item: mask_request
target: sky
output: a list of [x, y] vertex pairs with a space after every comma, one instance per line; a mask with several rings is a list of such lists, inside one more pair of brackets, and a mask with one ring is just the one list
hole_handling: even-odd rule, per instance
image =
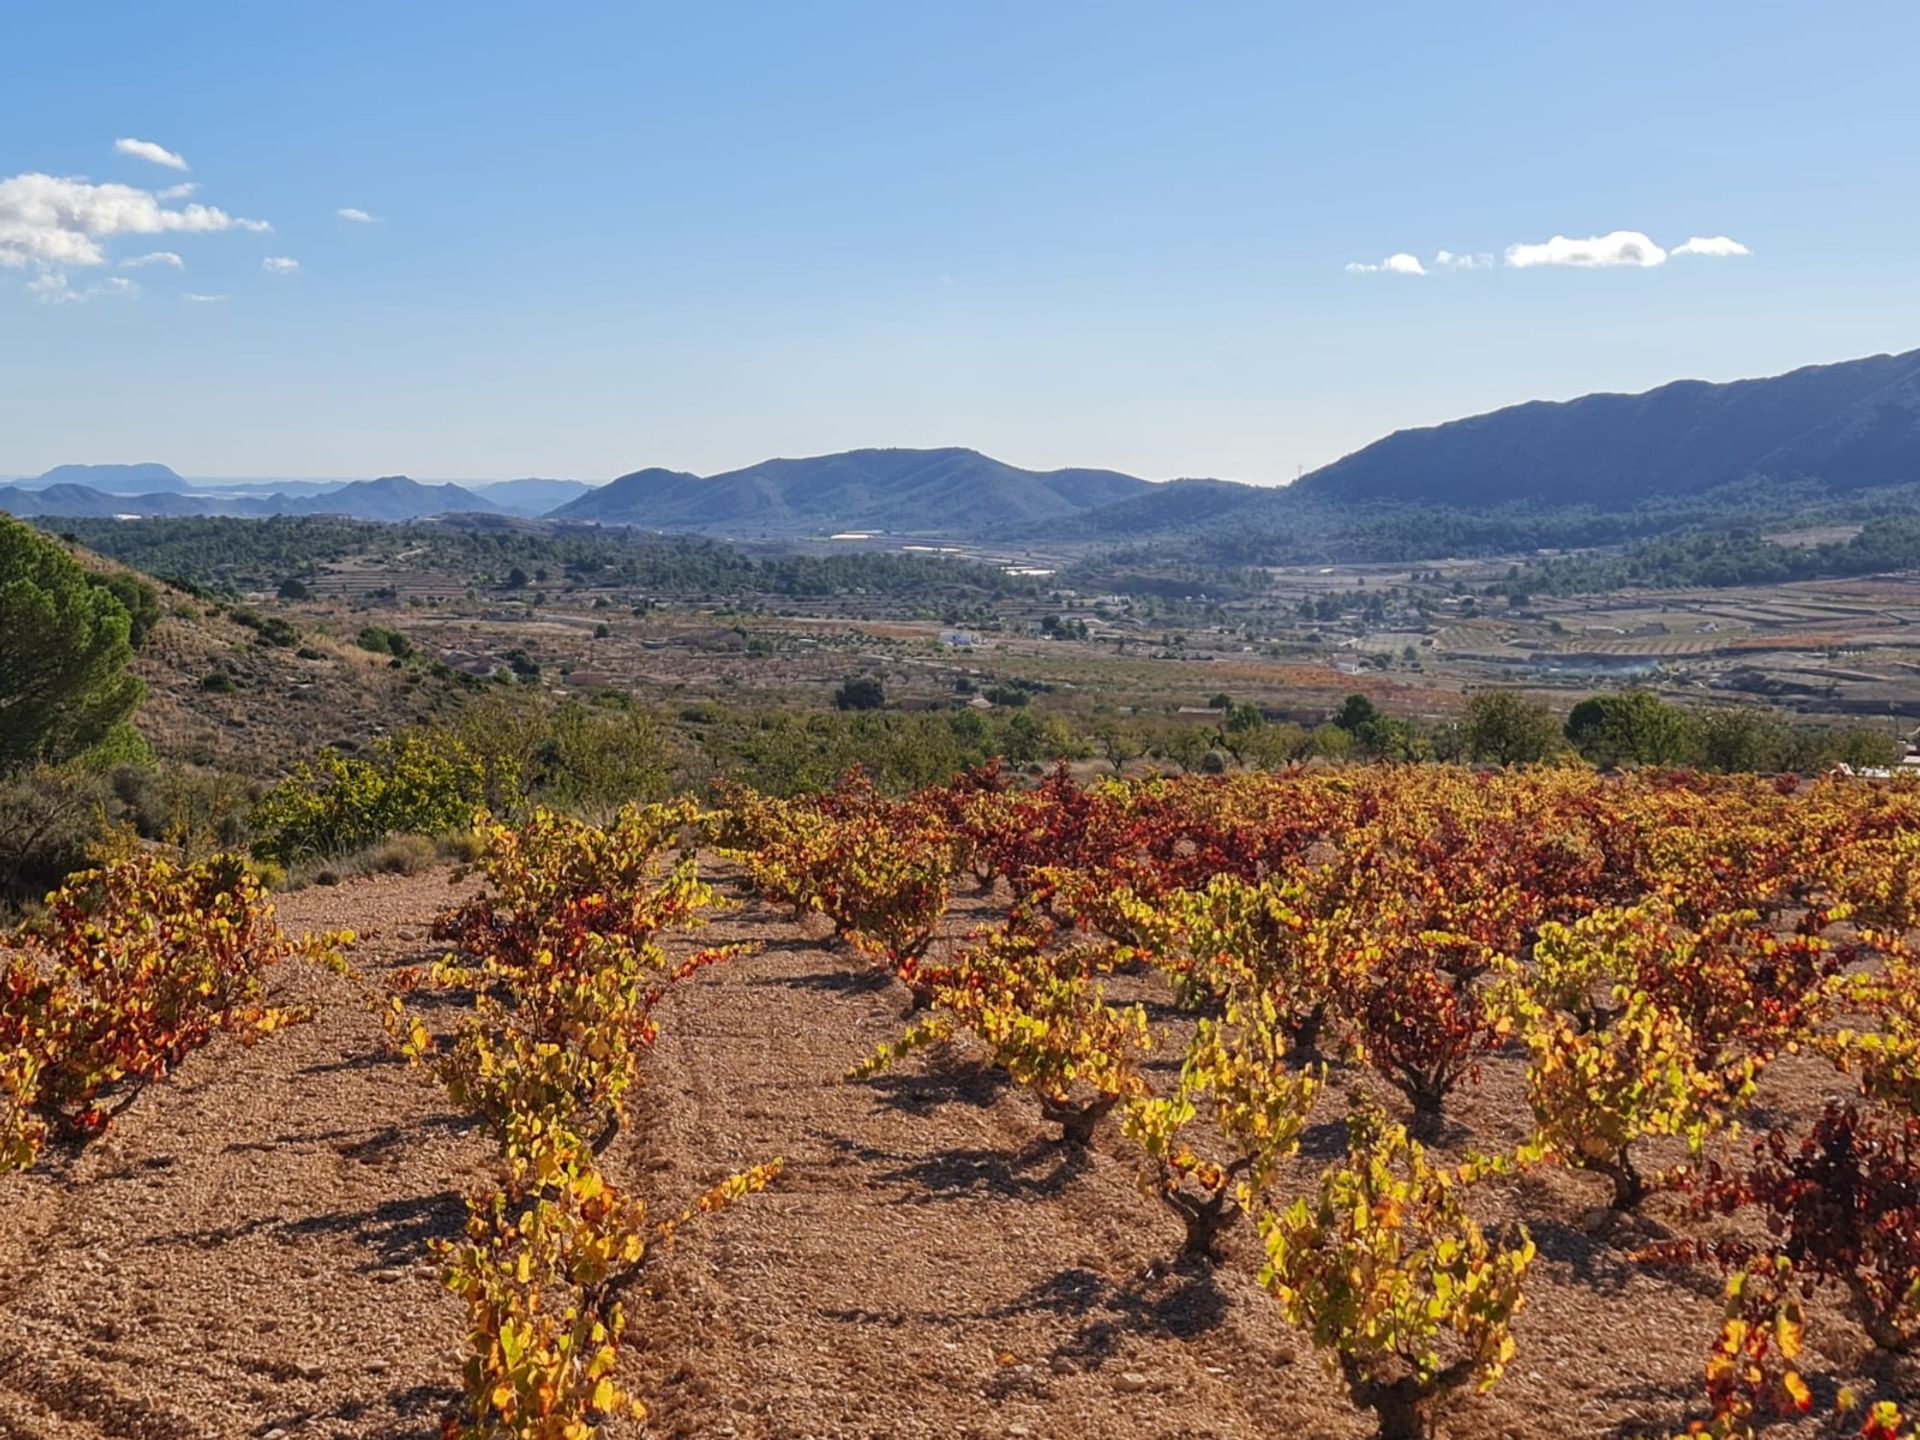
[[1919, 7], [1910, 3], [1304, 4], [1033, 3], [497, 4], [263, 3], [7, 6], [0, 55], [0, 476], [65, 464], [156, 460], [195, 477], [606, 478], [651, 464], [711, 473], [764, 459], [878, 445], [968, 445], [1014, 463], [1285, 482], [1389, 432], [1533, 399], [1750, 375], [1920, 346]]

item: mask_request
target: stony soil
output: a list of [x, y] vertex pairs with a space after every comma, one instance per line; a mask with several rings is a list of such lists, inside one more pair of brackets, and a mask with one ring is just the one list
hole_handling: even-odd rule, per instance
[[[709, 938], [758, 940], [761, 954], [703, 972], [668, 1001], [636, 1123], [608, 1154], [609, 1169], [666, 1213], [730, 1171], [780, 1155], [788, 1167], [774, 1189], [687, 1229], [634, 1298], [627, 1382], [652, 1408], [645, 1435], [684, 1437], [1098, 1437], [1103, 1440], [1365, 1436], [1369, 1428], [1256, 1282], [1258, 1242], [1240, 1232], [1216, 1269], [1172, 1264], [1179, 1227], [1138, 1185], [1135, 1162], [1111, 1128], [1083, 1158], [1062, 1152], [1029, 1099], [956, 1052], [859, 1086], [838, 1077], [901, 1026], [904, 993], [808, 929], [751, 902]], [[251, 1050], [220, 1044], [147, 1093], [91, 1148], [0, 1185], [0, 1437], [39, 1440], [185, 1440], [194, 1436], [429, 1437], [457, 1393], [461, 1307], [437, 1285], [425, 1244], [462, 1226], [465, 1194], [487, 1187], [491, 1148], [434, 1088], [385, 1055], [380, 1029], [347, 981], [290, 966], [278, 985], [320, 1016]], [[1697, 1412], [1699, 1366], [1719, 1323], [1717, 1277], [1648, 1269], [1629, 1258], [1662, 1225], [1683, 1226], [1675, 1201], [1655, 1198], [1649, 1228], [1595, 1228], [1589, 1211], [1605, 1194], [1593, 1178], [1552, 1172], [1486, 1196], [1488, 1222], [1524, 1217], [1540, 1247], [1514, 1365], [1498, 1389], [1451, 1412], [1444, 1433], [1458, 1438], [1670, 1435]], [[281, 899], [282, 922], [297, 928], [353, 925], [369, 975], [432, 957], [426, 927], [460, 891], [439, 871], [301, 892]], [[1814, 1306], [1806, 1370], [1825, 1402], [1842, 1383], [1877, 1395], [1920, 1395], [1920, 1367], [1881, 1362], [1851, 1322], [1823, 1301]], [[1524, 1112], [1518, 1065], [1500, 1060], [1454, 1113], [1458, 1143], [1518, 1139]], [[1830, 1073], [1799, 1061], [1777, 1067], [1764, 1100], [1774, 1112], [1808, 1113], [1835, 1083]], [[1342, 1145], [1335, 1094], [1287, 1183], [1297, 1188]], [[956, 932], [987, 913], [975, 900], [957, 907]]]

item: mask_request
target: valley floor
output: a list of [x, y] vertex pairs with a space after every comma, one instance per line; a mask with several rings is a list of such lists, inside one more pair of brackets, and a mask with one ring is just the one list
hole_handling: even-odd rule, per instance
[[[1173, 1440], [1364, 1436], [1369, 1429], [1256, 1283], [1258, 1242], [1244, 1229], [1213, 1271], [1173, 1266], [1179, 1227], [1138, 1187], [1135, 1160], [1113, 1129], [1078, 1163], [1055, 1147], [1030, 1098], [957, 1055], [910, 1062], [873, 1085], [840, 1084], [845, 1069], [900, 1030], [905, 993], [808, 929], [751, 901], [704, 937], [761, 941], [761, 953], [704, 971], [665, 1003], [642, 1100], [606, 1168], [668, 1215], [727, 1173], [783, 1154], [788, 1168], [771, 1190], [689, 1226], [631, 1299], [627, 1382], [652, 1408], [645, 1435], [763, 1440], [1014, 1436]], [[380, 1027], [349, 982], [304, 968], [281, 977], [288, 998], [319, 1003], [320, 1017], [247, 1050], [219, 1043], [146, 1094], [78, 1160], [0, 1179], [0, 1435], [15, 1440], [196, 1440], [200, 1437], [430, 1437], [456, 1398], [463, 1312], [437, 1282], [425, 1242], [456, 1234], [491, 1168], [491, 1146], [431, 1084], [386, 1056]], [[1603, 1194], [1597, 1181], [1556, 1172], [1525, 1179], [1496, 1198], [1527, 1215], [1540, 1250], [1511, 1372], [1488, 1398], [1464, 1402], [1444, 1426], [1455, 1438], [1670, 1435], [1698, 1410], [1700, 1367], [1722, 1310], [1717, 1277], [1642, 1268], [1627, 1258], [1646, 1233], [1589, 1230], [1582, 1219]], [[354, 926], [368, 975], [432, 959], [431, 918], [460, 894], [444, 871], [299, 892], [278, 902], [289, 928]], [[1853, 1325], [1816, 1305], [1806, 1373], [1825, 1402], [1839, 1384], [1920, 1394], [1920, 1368], [1876, 1368]], [[1525, 1112], [1517, 1066], [1499, 1062], [1457, 1110], [1482, 1146], [1518, 1139]], [[1339, 1147], [1339, 1076], [1286, 1188], [1296, 1192]], [[1781, 1063], [1770, 1076], [1767, 1104], [1802, 1111], [1818, 1102], [1822, 1073]], [[955, 906], [954, 934], [986, 917], [978, 899]]]

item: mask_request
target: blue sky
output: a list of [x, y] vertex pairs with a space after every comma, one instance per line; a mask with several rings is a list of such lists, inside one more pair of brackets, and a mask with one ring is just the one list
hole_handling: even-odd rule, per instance
[[[1920, 8], [1909, 4], [1320, 5], [974, 4], [255, 4], [10, 6], [0, 53], [0, 475], [71, 461], [158, 460], [198, 476], [606, 477], [652, 463], [704, 471], [861, 445], [969, 444], [1014, 462], [1281, 481], [1391, 431], [1529, 399], [1752, 374], [1920, 345], [1920, 85]], [[1746, 255], [1672, 254], [1693, 237], [1733, 240]], [[1660, 264], [1512, 264], [1514, 258], [1648, 259], [1657, 245]], [[1400, 254], [1429, 273], [1348, 270]], [[1442, 249], [1475, 267], [1440, 269]]]

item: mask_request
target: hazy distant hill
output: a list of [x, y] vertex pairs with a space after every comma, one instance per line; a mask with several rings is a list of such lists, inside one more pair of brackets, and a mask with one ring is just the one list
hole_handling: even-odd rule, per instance
[[801, 459], [777, 459], [711, 477], [655, 468], [629, 474], [556, 509], [553, 517], [671, 529], [748, 531], [858, 529], [967, 533], [1066, 518], [1146, 492], [1150, 482], [1104, 470], [1025, 471], [965, 448], [928, 449], [869, 449]]
[[[1268, 516], [1285, 503], [1285, 491], [1278, 487], [1252, 485], [1224, 480], [1189, 478], [1155, 484], [1132, 496], [1084, 512], [1071, 520], [1050, 522], [1046, 528], [1052, 538], [1121, 541], [1188, 532], [1253, 515]], [[993, 532], [999, 536], [1020, 537], [1032, 532], [1032, 525], [1010, 525]]]
[[529, 516], [542, 515], [591, 491], [596, 487], [584, 481], [537, 478], [524, 478], [467, 486], [473, 493], [508, 512]]
[[80, 485], [106, 494], [141, 495], [158, 492], [184, 492], [191, 488], [189, 483], [164, 464], [147, 462], [134, 464], [67, 464], [54, 467], [28, 483], [37, 488], [61, 485]]
[[1809, 481], [1835, 493], [1920, 480], [1920, 350], [1798, 370], [1780, 376], [1719, 384], [1684, 380], [1638, 395], [1596, 394], [1565, 402], [1534, 402], [1428, 428], [1397, 432], [1302, 479], [1299, 493], [1337, 501], [1387, 499], [1467, 508], [1530, 500], [1620, 509], [1651, 499], [1689, 495], [1748, 480]]
[[25, 518], [44, 517], [179, 516], [212, 515], [263, 517], [282, 515], [343, 515], [360, 519], [395, 522], [453, 513], [499, 513], [501, 508], [471, 491], [453, 484], [422, 484], [402, 475], [349, 483], [317, 495], [290, 497], [279, 493], [263, 496], [156, 492], [133, 495], [110, 494], [89, 486], [63, 483], [36, 490], [17, 486], [0, 487], [0, 510]]
[[148, 495], [128, 496], [116, 495], [78, 484], [61, 483], [39, 488], [24, 488], [19, 485], [0, 487], [0, 510], [22, 518], [43, 517], [108, 518], [118, 515], [191, 515], [208, 513], [205, 502], [189, 496], [160, 492]]
[[424, 484], [405, 476], [387, 476], [372, 480], [351, 482], [325, 494], [283, 503], [273, 514], [340, 514], [362, 519], [397, 521], [458, 512], [490, 512], [501, 508], [472, 491], [454, 484]]

